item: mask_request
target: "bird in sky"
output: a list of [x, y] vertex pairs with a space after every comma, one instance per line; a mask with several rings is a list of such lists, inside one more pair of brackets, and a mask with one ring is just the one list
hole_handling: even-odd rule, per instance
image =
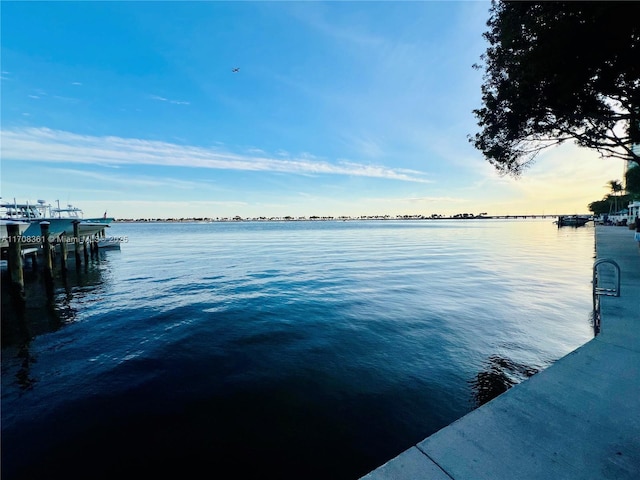
[[235, 73], [239, 72], [240, 68], [238, 67], [234, 67], [232, 70], [233, 73]]

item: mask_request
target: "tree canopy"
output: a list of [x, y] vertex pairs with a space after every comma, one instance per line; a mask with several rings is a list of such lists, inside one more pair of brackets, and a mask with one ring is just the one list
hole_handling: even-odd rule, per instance
[[630, 194], [632, 198], [640, 200], [640, 165], [636, 165], [628, 169], [625, 174], [625, 180], [626, 190], [628, 194]]
[[532, 162], [540, 151], [572, 139], [580, 146], [597, 150], [602, 156], [625, 159], [640, 164], [640, 31], [640, 2], [529, 2], [493, 0], [487, 25], [490, 29], [483, 35], [490, 45], [481, 58], [485, 65], [473, 65], [479, 69], [484, 68], [482, 91], [482, 107], [473, 111], [481, 131], [469, 137], [471, 142], [500, 173], [517, 176]]
[[[623, 207], [633, 200], [640, 200], [640, 165], [632, 165], [625, 173], [625, 187], [623, 188], [622, 183], [617, 180], [610, 180], [606, 185], [610, 187], [611, 193], [604, 196], [602, 200], [593, 202], [588, 205], [589, 210], [595, 214], [603, 214], [617, 212], [619, 206]], [[626, 194], [621, 193], [626, 190]]]

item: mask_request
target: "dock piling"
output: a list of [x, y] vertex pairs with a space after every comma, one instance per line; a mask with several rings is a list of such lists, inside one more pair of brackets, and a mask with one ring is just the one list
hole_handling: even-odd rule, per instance
[[85, 264], [86, 265], [88, 264], [89, 256], [88, 246], [88, 242], [89, 240], [87, 236], [85, 236], [82, 241], [83, 247], [83, 252]]
[[66, 235], [63, 234], [60, 238], [60, 243], [61, 255], [60, 264], [62, 274], [66, 273], [67, 269], [67, 239]]
[[18, 224], [7, 223], [8, 247], [8, 255], [7, 259], [10, 276], [10, 291], [14, 301], [21, 303], [25, 303], [24, 280], [22, 264], [21, 247], [21, 236]]
[[80, 252], [80, 245], [79, 226], [80, 220], [73, 220], [73, 231], [74, 251], [76, 270], [80, 268], [81, 261]]
[[52, 252], [51, 245], [49, 239], [49, 228], [50, 222], [44, 221], [40, 222], [42, 242], [43, 249], [44, 263], [44, 269], [45, 279], [48, 284], [53, 282]]
[[91, 255], [92, 259], [97, 259], [98, 257], [98, 238], [97, 234], [92, 237], [91, 238]]

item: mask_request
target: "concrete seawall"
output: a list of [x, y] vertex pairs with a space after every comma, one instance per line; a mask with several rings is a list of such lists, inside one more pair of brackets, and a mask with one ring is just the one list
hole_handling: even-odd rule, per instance
[[601, 297], [601, 330], [598, 336], [539, 373], [427, 438], [365, 476], [361, 480], [423, 480], [569, 479], [592, 480], [615, 479], [640, 480], [640, 249], [633, 239], [633, 231], [623, 227], [596, 226], [596, 259], [611, 259], [620, 265], [620, 297]]

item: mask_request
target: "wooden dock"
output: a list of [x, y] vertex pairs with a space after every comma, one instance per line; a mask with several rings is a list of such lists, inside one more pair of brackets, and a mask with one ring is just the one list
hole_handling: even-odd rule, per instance
[[640, 250], [631, 230], [607, 226], [596, 226], [596, 250], [598, 259], [611, 259], [620, 266], [620, 296], [600, 297], [601, 321], [600, 333], [593, 339], [544, 370], [408, 449], [362, 478], [362, 480], [472, 480], [525, 479], [636, 480], [640, 478]]
[[68, 261], [73, 257], [76, 270], [80, 270], [82, 264], [87, 265], [90, 259], [98, 258], [99, 243], [105, 239], [104, 230], [98, 234], [89, 236], [80, 236], [79, 231], [79, 221], [74, 221], [72, 237], [63, 235], [57, 238], [51, 238], [49, 234], [49, 222], [44, 221], [39, 224], [41, 228], [40, 243], [23, 245], [17, 224], [8, 224], [8, 246], [6, 250], [6, 255], [9, 285], [9, 293], [16, 307], [23, 307], [25, 302], [24, 287], [24, 269], [28, 264], [32, 270], [42, 269], [48, 294], [53, 294], [53, 279], [56, 272], [64, 276], [68, 267]]

